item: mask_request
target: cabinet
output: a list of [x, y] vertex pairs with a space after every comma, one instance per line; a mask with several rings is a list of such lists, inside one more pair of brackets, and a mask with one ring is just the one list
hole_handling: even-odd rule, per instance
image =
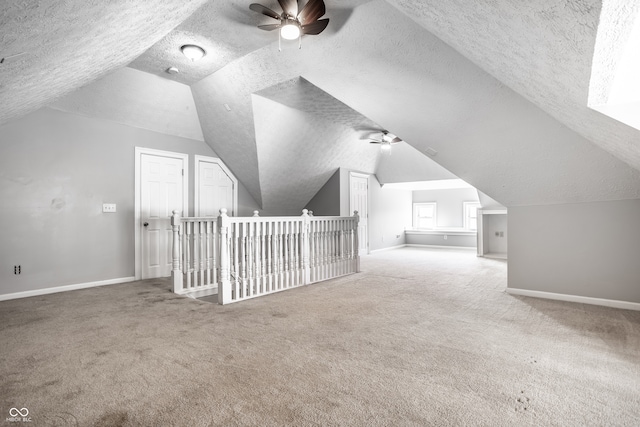
[[507, 259], [507, 209], [478, 209], [478, 216], [477, 245], [477, 255], [490, 258]]

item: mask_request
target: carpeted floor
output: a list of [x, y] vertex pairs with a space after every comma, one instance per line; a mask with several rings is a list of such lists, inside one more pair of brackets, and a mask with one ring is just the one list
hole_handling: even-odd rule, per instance
[[569, 426], [598, 425], [640, 425], [640, 312], [506, 295], [506, 262], [479, 258], [471, 251], [405, 248], [362, 257], [362, 273], [225, 307], [170, 294], [168, 280], [151, 280], [17, 300], [0, 302], [0, 420], [7, 425], [28, 425], [7, 420], [11, 408], [28, 408], [32, 426], [99, 426], [338, 425], [371, 426], [479, 425], [496, 426], [546, 425]]

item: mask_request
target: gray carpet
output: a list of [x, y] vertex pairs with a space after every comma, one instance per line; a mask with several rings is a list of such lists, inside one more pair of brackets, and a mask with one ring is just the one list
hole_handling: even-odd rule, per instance
[[10, 301], [0, 302], [0, 419], [8, 425], [28, 425], [6, 422], [10, 408], [28, 408], [33, 426], [78, 425], [82, 426], [339, 425], [369, 426], [480, 425], [496, 426], [535, 425], [640, 425], [640, 312], [506, 295], [506, 262], [479, 258], [469, 251], [404, 248], [362, 257], [362, 273], [225, 307], [170, 294], [168, 280], [151, 280]]

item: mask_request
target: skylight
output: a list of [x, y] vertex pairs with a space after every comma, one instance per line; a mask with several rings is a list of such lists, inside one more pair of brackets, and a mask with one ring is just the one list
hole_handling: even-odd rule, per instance
[[[632, 26], [625, 44], [624, 42], [621, 48], [620, 41], [624, 39], [625, 34], [619, 34], [617, 38], [610, 35], [611, 28], [606, 24], [612, 20], [601, 16], [601, 23], [598, 29], [598, 39], [596, 43], [592, 75], [592, 81], [590, 85], [589, 107], [621, 122], [640, 130], [640, 77], [640, 24], [640, 18], [635, 17], [635, 24], [627, 23]], [[600, 93], [590, 93], [594, 91], [598, 92], [598, 88]], [[611, 46], [614, 42], [618, 46]], [[604, 31], [608, 34], [600, 34]], [[608, 11], [603, 10], [603, 14]]]

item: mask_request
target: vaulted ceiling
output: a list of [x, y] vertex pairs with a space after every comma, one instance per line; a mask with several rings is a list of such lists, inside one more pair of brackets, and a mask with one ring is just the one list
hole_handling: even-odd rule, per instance
[[[383, 0], [325, 0], [330, 25], [320, 36], [304, 36], [301, 50], [289, 42], [279, 53], [276, 33], [259, 31], [255, 26], [270, 19], [248, 10], [249, 1], [65, 1], [42, 0], [33, 2], [9, 1], [0, 5], [0, 58], [7, 58], [0, 66], [0, 124], [26, 114], [126, 66], [190, 85], [205, 140], [267, 210], [297, 211], [320, 188], [338, 166], [376, 173], [382, 182], [448, 177], [452, 172], [507, 206], [633, 198], [640, 198], [640, 132], [588, 108], [589, 92], [606, 99], [609, 72], [615, 69], [618, 52], [638, 13], [638, 6], [622, 0], [546, 0], [527, 4], [517, 0], [500, 0], [491, 2]], [[390, 158], [383, 158], [363, 139], [364, 131], [386, 127], [406, 141]], [[187, 63], [178, 50], [186, 42], [203, 46], [208, 54], [199, 62]], [[180, 74], [166, 74], [168, 66], [178, 66]], [[277, 1], [269, 0], [262, 3], [278, 11]], [[594, 54], [599, 66], [592, 69]]]

